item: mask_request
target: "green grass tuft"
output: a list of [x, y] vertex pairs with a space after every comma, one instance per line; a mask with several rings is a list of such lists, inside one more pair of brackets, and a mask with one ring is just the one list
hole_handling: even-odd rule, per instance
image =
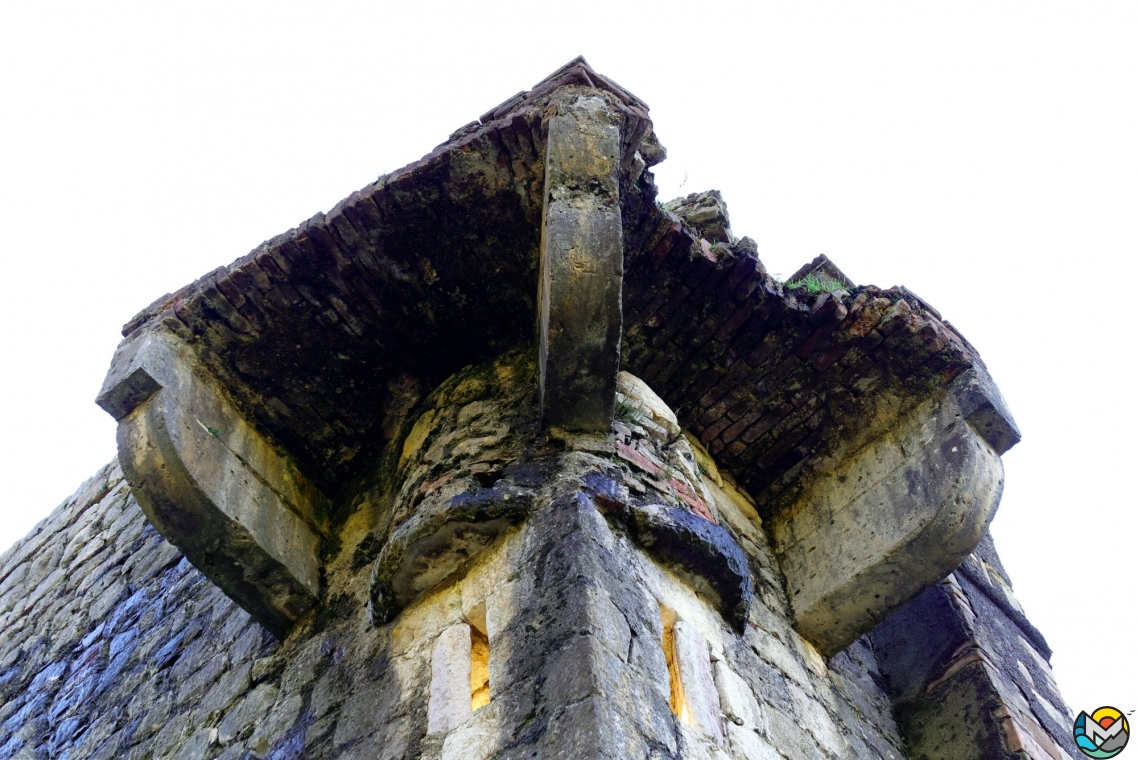
[[805, 291], [810, 294], [816, 294], [833, 292], [845, 288], [842, 284], [831, 278], [812, 272], [801, 280], [794, 282], [786, 283], [785, 287], [789, 290], [795, 291], [800, 289]]
[[614, 419], [624, 421], [636, 425], [641, 425], [643, 421], [643, 415], [638, 407], [619, 398], [615, 401], [614, 414]]

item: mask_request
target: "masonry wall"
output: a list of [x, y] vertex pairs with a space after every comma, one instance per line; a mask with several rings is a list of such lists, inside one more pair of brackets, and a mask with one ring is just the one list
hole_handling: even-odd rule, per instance
[[[897, 672], [902, 643], [887, 652], [893, 673], [884, 675], [871, 639], [860, 639], [828, 663], [791, 628], [783, 582], [760, 521], [728, 476], [696, 458], [667, 460], [659, 436], [672, 438], [647, 415], [625, 415], [611, 441], [563, 439], [531, 467], [518, 467], [524, 434], [503, 410], [530, 403], [515, 394], [528, 375], [498, 366], [489, 374], [456, 377], [426, 405], [430, 424], [411, 426], [397, 453], [405, 458], [401, 490], [388, 494], [389, 459], [361, 489], [356, 511], [326, 550], [325, 588], [319, 608], [279, 643], [200, 574], [150, 526], [112, 462], [0, 560], [0, 758], [435, 758], [596, 757], [813, 759], [917, 757], [911, 739], [944, 717], [919, 700], [905, 699]], [[484, 481], [533, 491], [527, 519], [504, 529], [475, 559], [410, 601], [386, 624], [374, 625], [368, 614], [373, 562], [390, 535], [433, 503], [447, 504]], [[714, 603], [716, 596], [680, 567], [649, 556], [620, 523], [603, 514], [587, 485], [592, 472], [617, 472], [649, 501], [666, 499], [697, 513], [696, 502], [740, 543], [754, 579], [755, 599], [740, 629]], [[1017, 658], [1025, 675], [1006, 674], [1020, 688], [1035, 684], [1028, 701], [1052, 734], [1061, 728], [1063, 705], [1037, 653], [1001, 656], [1000, 667]], [[470, 627], [481, 627], [488, 640], [489, 703], [477, 710], [464, 705], [470, 647], [460, 645]], [[964, 574], [965, 592], [977, 618], [1003, 624], [987, 610], [991, 595]], [[995, 738], [1010, 757], [1046, 757], [1007, 744], [1019, 735], [1009, 728]], [[432, 455], [454, 465], [444, 471], [418, 466]], [[1019, 643], [1011, 634], [981, 640]], [[983, 556], [976, 560], [989, 570], [999, 563]], [[685, 693], [677, 709], [677, 681]]]
[[921, 759], [968, 760], [972, 758], [1035, 758], [1059, 760], [1082, 756], [1072, 738], [1073, 715], [1063, 700], [1048, 662], [1051, 652], [1042, 635], [1026, 618], [1015, 597], [989, 534], [975, 551], [956, 571], [877, 627], [868, 637], [879, 654], [881, 670], [912, 757]]
[[[0, 758], [64, 757], [79, 758], [418, 757], [424, 740], [432, 645], [438, 632], [461, 619], [462, 586], [447, 589], [405, 611], [400, 620], [384, 631], [369, 627], [361, 606], [339, 598], [309, 627], [279, 644], [193, 568], [149, 526], [114, 464], [105, 468], [3, 557], [0, 616]], [[718, 657], [745, 681], [759, 709], [740, 724], [728, 720], [728, 757], [785, 757], [903, 757], [887, 702], [874, 681], [876, 668], [871, 650], [860, 642], [826, 667], [786, 624], [778, 594], [764, 595], [743, 637], [728, 633], [687, 589], [648, 560], [639, 560], [639, 569], [676, 608], [699, 617]], [[706, 740], [690, 727], [676, 724], [668, 752], [698, 757]], [[470, 587], [489, 581], [519, 542], [515, 541], [469, 576]], [[658, 641], [644, 631], [641, 655], [662, 661]], [[465, 732], [475, 734], [491, 715], [478, 713]], [[667, 681], [649, 686], [663, 694]], [[353, 551], [343, 551], [350, 569]]]

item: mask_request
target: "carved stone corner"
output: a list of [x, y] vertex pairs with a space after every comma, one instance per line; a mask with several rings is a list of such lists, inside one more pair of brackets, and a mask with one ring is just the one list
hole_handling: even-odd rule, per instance
[[792, 507], [771, 521], [772, 540], [786, 579], [796, 629], [826, 656], [834, 655], [908, 601], [952, 572], [978, 545], [999, 504], [1003, 486], [1002, 453], [1019, 440], [1019, 432], [995, 386], [982, 369], [974, 368], [952, 383], [939, 397], [925, 402], [884, 433], [817, 478]]
[[161, 327], [134, 335], [119, 347], [96, 403], [118, 420], [118, 456], [136, 499], [157, 530], [184, 553], [193, 564], [270, 631], [280, 637], [315, 604], [320, 588], [318, 553], [324, 496], [293, 464], [244, 419], [200, 365], [189, 346]]

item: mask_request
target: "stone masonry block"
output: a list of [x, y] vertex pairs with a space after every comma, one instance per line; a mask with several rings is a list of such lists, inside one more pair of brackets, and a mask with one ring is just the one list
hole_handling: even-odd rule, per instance
[[[999, 407], [977, 382], [965, 381], [916, 408], [885, 433], [818, 476], [792, 507], [776, 517], [771, 526], [794, 613], [794, 627], [824, 655], [832, 656], [925, 589], [953, 571], [978, 544], [998, 505], [1003, 486], [1003, 469], [999, 454], [987, 438], [1006, 444], [1011, 415], [1000, 416]], [[982, 434], [973, 421], [992, 422]]]
[[538, 328], [541, 414], [546, 424], [571, 430], [607, 432], [611, 424], [620, 359], [622, 316], [623, 245], [618, 181], [621, 129], [605, 101], [598, 96], [583, 96], [562, 105], [560, 112], [549, 120], [546, 159], [545, 203], [541, 239]]
[[978, 369], [971, 369], [952, 382], [951, 390], [958, 400], [961, 414], [979, 435], [987, 441], [1000, 456], [1021, 440], [1021, 434], [998, 388], [989, 375]]
[[701, 632], [692, 624], [678, 620], [673, 627], [674, 652], [685, 701], [693, 724], [701, 729], [719, 744], [723, 744], [725, 728], [721, 716], [719, 695], [712, 673], [708, 644]]
[[428, 707], [428, 734], [447, 734], [471, 716], [472, 708], [470, 676], [471, 666], [471, 628], [463, 622], [447, 628], [437, 639], [432, 654], [430, 692]]
[[726, 718], [736, 725], [751, 729], [762, 728], [762, 717], [759, 705], [751, 687], [722, 661], [713, 663], [714, 679], [718, 694], [720, 706]]
[[138, 333], [120, 347], [97, 402], [119, 420], [118, 443], [120, 461], [137, 501], [156, 528], [208, 577], [278, 637], [314, 604], [320, 585], [317, 556], [323, 495], [246, 421], [198, 365], [189, 347], [163, 328]]

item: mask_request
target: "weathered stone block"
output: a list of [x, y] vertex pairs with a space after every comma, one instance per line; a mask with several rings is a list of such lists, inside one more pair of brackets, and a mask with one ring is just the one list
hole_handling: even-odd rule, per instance
[[997, 386], [987, 373], [974, 369], [963, 374], [952, 383], [949, 390], [955, 397], [960, 408], [959, 412], [972, 427], [998, 454], [1002, 455], [1021, 440], [1021, 434]]
[[611, 423], [620, 356], [623, 250], [618, 178], [621, 139], [619, 126], [603, 97], [582, 96], [562, 105], [558, 114], [549, 119], [546, 152], [546, 178], [541, 245], [538, 328], [541, 417], [547, 424], [569, 430], [607, 432]]
[[572, 704], [594, 695], [604, 697], [619, 693], [621, 676], [624, 669], [622, 661], [592, 635], [580, 635], [574, 637], [558, 652], [548, 660], [548, 674], [545, 688], [548, 694], [554, 695], [557, 701]]
[[673, 627], [673, 638], [674, 654], [686, 704], [693, 724], [701, 729], [722, 746], [725, 736], [725, 729], [720, 713], [719, 694], [712, 674], [710, 656], [707, 641], [695, 626], [678, 620]]
[[280, 635], [313, 605], [319, 590], [317, 518], [323, 495], [247, 422], [201, 370], [187, 345], [161, 329], [139, 334], [119, 348], [98, 402], [119, 420], [118, 441], [120, 460], [136, 499], [156, 528], [203, 572], [267, 628]]
[[754, 595], [754, 584], [746, 557], [731, 534], [725, 529], [692, 512], [656, 504], [627, 503], [611, 492], [611, 484], [602, 477], [593, 475], [587, 478], [597, 504], [604, 513], [623, 521], [633, 539], [648, 552], [697, 588], [701, 594], [715, 605], [732, 625], [742, 632]]
[[447, 628], [437, 639], [432, 654], [430, 692], [428, 707], [428, 734], [444, 734], [450, 732], [472, 715], [471, 684], [471, 628], [463, 622]]
[[714, 679], [718, 694], [720, 707], [727, 719], [736, 725], [751, 729], [762, 728], [761, 710], [753, 692], [744, 680], [736, 674], [724, 663], [720, 661], [713, 663]]
[[528, 514], [530, 493], [502, 482], [495, 487], [457, 496], [429, 511], [421, 511], [401, 525], [387, 542], [376, 561], [371, 576], [369, 606], [373, 622], [378, 625], [387, 623], [415, 596], [451, 578], [468, 566], [473, 558], [496, 540], [507, 528], [519, 522]]
[[1003, 469], [999, 454], [988, 438], [1002, 447], [1018, 435], [990, 380], [972, 371], [948, 388], [940, 397], [923, 403], [882, 435], [817, 477], [796, 504], [773, 520], [772, 532], [785, 575], [796, 629], [826, 656], [832, 656], [903, 604], [956, 568], [978, 544], [998, 505], [1003, 486]]
[[745, 728], [732, 724], [728, 726], [729, 732], [730, 744], [735, 753], [735, 757], [741, 757], [747, 760], [782, 760], [782, 756], [753, 729]]

